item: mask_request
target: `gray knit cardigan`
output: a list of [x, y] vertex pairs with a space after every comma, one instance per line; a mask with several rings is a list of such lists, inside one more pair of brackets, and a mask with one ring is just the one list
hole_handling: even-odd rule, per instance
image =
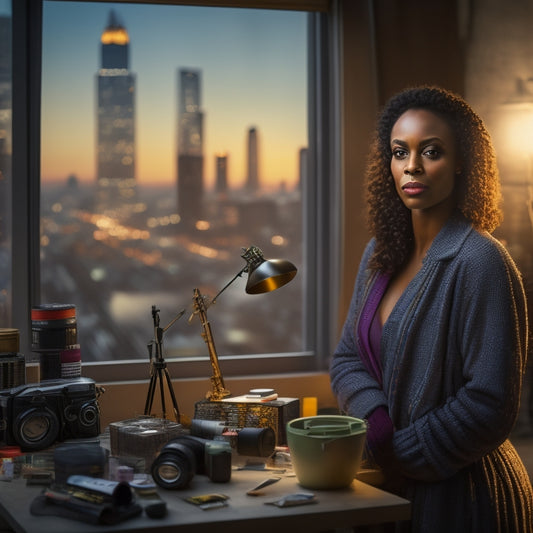
[[378, 406], [386, 406], [394, 424], [393, 453], [405, 480], [401, 494], [412, 501], [412, 521], [396, 530], [441, 533], [532, 532], [533, 491], [526, 471], [508, 438], [517, 416], [527, 352], [527, 316], [525, 296], [519, 272], [503, 246], [488, 234], [477, 231], [458, 213], [450, 219], [434, 240], [420, 270], [403, 293], [383, 327], [381, 345], [383, 389], [367, 372], [358, 356], [355, 322], [376, 277], [366, 266], [376, 243], [372, 240], [366, 248], [358, 274], [350, 307], [341, 338], [330, 364], [331, 385], [342, 411], [354, 417], [365, 418]]

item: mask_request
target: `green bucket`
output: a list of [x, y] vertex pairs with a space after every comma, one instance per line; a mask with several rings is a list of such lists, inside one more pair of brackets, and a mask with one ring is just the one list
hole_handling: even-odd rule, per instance
[[311, 489], [335, 489], [344, 488], [350, 485], [358, 472], [361, 462], [366, 436], [367, 426], [364, 420], [342, 415], [319, 415], [294, 419], [287, 424], [287, 441], [295, 474], [301, 486]]

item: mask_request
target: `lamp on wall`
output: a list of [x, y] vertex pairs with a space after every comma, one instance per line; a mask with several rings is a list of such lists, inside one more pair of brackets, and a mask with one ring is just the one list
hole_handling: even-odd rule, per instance
[[[533, 88], [533, 76], [526, 79], [517, 78], [515, 82], [515, 90], [506, 100], [501, 107], [503, 113], [498, 125], [495, 135], [497, 148], [502, 148], [499, 155], [500, 163], [504, 161], [507, 155], [509, 162], [507, 166], [512, 165], [513, 173], [504, 171], [502, 177], [502, 185], [524, 188], [524, 194], [521, 199], [526, 198], [526, 205], [530, 224], [533, 224]], [[517, 167], [519, 163], [523, 163], [523, 168]]]
[[[280, 259], [266, 260], [260, 248], [254, 246], [242, 249], [242, 258], [246, 261], [246, 265], [224, 286], [210, 302], [203, 296], [198, 288], [193, 289], [193, 312], [189, 318], [189, 322], [197, 315], [200, 319], [202, 330], [202, 336], [207, 346], [213, 373], [211, 379], [212, 389], [206, 393], [206, 398], [213, 401], [219, 401], [230, 396], [230, 392], [226, 389], [218, 361], [218, 357], [211, 328], [207, 316], [207, 310], [230, 285], [245, 274], [249, 274], [245, 289], [247, 294], [259, 294], [276, 290], [291, 281], [297, 273], [297, 268], [289, 261]], [[149, 388], [145, 406], [145, 415], [150, 415], [158, 380], [160, 385], [163, 414], [163, 418], [166, 418], [163, 387], [165, 382], [169, 388], [174, 410], [176, 421], [180, 423], [180, 416], [178, 407], [171, 384], [170, 378], [162, 352], [163, 333], [179, 319], [186, 311], [182, 310], [164, 329], [159, 326], [159, 311], [152, 305], [152, 313], [154, 321], [155, 340], [148, 345], [151, 364], [151, 375]], [[152, 352], [153, 343], [156, 347], [155, 358]]]

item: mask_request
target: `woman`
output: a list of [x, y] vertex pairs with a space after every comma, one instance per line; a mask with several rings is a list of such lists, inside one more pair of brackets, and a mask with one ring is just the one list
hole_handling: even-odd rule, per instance
[[412, 501], [412, 518], [409, 524], [397, 524], [397, 531], [457, 533], [532, 532], [533, 494], [528, 475], [508, 438], [517, 416], [527, 349], [527, 320], [525, 296], [519, 272], [505, 248], [490, 235], [501, 220], [499, 183], [493, 148], [482, 121], [462, 98], [436, 86], [407, 89], [390, 99], [380, 115], [367, 169], [367, 199], [369, 228], [372, 236], [361, 262], [347, 319], [330, 367], [331, 385], [345, 414], [368, 420], [367, 456], [382, 468], [386, 481], [384, 486]]

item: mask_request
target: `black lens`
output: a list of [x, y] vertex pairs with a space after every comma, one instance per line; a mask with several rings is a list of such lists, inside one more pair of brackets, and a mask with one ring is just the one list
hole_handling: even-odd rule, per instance
[[173, 441], [172, 446], [166, 445], [153, 463], [151, 470], [154, 481], [160, 486], [167, 489], [181, 489], [186, 487], [190, 482], [193, 477], [196, 470], [196, 460], [193, 451], [183, 444]]

